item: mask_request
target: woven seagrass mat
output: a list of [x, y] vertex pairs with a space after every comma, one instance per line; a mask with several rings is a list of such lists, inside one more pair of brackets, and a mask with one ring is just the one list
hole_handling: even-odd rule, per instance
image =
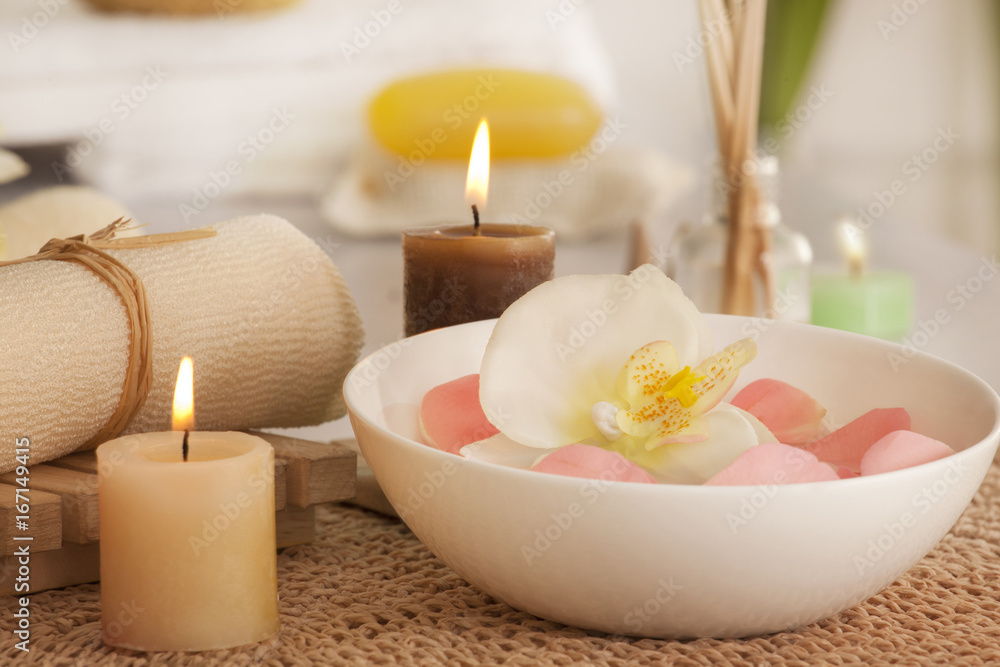
[[1000, 463], [995, 463], [969, 509], [937, 547], [898, 581], [868, 601], [831, 618], [796, 631], [742, 640], [667, 641], [613, 638], [555, 624], [512, 609], [469, 586], [432, 555], [401, 522], [368, 511], [342, 506], [321, 507], [319, 537], [313, 544], [286, 549], [278, 559], [282, 629], [279, 636], [258, 646], [197, 654], [142, 654], [106, 648], [100, 640], [99, 586], [79, 586], [32, 595], [31, 653], [13, 650], [12, 620], [13, 598], [3, 599], [0, 623], [0, 660], [53, 665], [175, 665], [440, 664], [473, 665], [505, 662], [516, 665], [593, 663], [614, 665], [667, 663], [679, 665], [764, 664], [810, 665], [815, 664], [1000, 664]]

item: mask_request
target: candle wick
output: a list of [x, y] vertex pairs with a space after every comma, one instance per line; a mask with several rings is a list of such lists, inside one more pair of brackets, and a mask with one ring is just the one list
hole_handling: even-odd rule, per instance
[[478, 209], [476, 204], [471, 205], [474, 221], [474, 235], [480, 235], [480, 221]]
[[854, 279], [859, 279], [863, 276], [865, 267], [864, 261], [858, 258], [852, 258], [848, 266], [849, 276]]
[[189, 430], [185, 429], [183, 438], [182, 443], [182, 449], [183, 461], [186, 462], [188, 461], [189, 447]]

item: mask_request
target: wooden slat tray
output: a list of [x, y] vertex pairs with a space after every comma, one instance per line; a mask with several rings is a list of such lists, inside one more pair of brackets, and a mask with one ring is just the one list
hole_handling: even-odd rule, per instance
[[[16, 525], [16, 474], [0, 474], [0, 595], [13, 595], [18, 566], [15, 550], [22, 544], [31, 544], [29, 593], [99, 580], [99, 527], [96, 454], [91, 451], [72, 454], [57, 460], [30, 467], [29, 494], [30, 510], [29, 532], [19, 531]], [[275, 449], [275, 499], [277, 548], [312, 542], [315, 536], [315, 506], [322, 503], [352, 499], [355, 494], [357, 459], [355, 452], [338, 442], [327, 444], [264, 433], [253, 433], [269, 442]], [[29, 542], [17, 542], [13, 537], [27, 535], [34, 539]]]

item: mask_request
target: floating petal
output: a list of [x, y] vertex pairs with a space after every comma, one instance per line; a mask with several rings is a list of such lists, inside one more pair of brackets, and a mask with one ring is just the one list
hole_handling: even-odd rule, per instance
[[836, 471], [836, 473], [840, 479], [851, 479], [859, 476], [858, 474], [848, 468], [844, 466], [840, 466]]
[[614, 400], [620, 369], [634, 351], [653, 340], [670, 340], [682, 365], [693, 365], [712, 352], [711, 335], [701, 314], [676, 284], [651, 265], [643, 265], [628, 275], [584, 275], [563, 277], [544, 283], [511, 305], [498, 321], [482, 361], [480, 396], [484, 408], [498, 428], [516, 442], [544, 449], [603, 437], [589, 416], [596, 402]]
[[907, 430], [900, 430], [888, 434], [877, 441], [865, 453], [860, 464], [861, 475], [869, 475], [898, 470], [934, 461], [955, 454], [954, 450], [946, 444], [926, 436]]
[[599, 447], [578, 443], [562, 447], [541, 458], [531, 469], [536, 471], [566, 476], [609, 481], [623, 481], [655, 484], [656, 480], [646, 471], [620, 454]]
[[858, 473], [861, 469], [861, 460], [869, 448], [878, 440], [894, 431], [901, 430], [909, 430], [911, 423], [909, 415], [904, 408], [886, 408], [872, 410], [825, 437], [804, 447], [805, 450], [814, 454], [821, 460], [837, 467], [844, 466]]
[[545, 456], [545, 450], [525, 446], [515, 442], [500, 432], [492, 437], [466, 445], [458, 452], [465, 458], [499, 465], [528, 470], [541, 456]]
[[472, 374], [438, 385], [426, 393], [421, 402], [420, 411], [420, 425], [421, 433], [426, 443], [444, 451], [456, 454], [466, 445], [495, 435], [498, 431], [494, 425], [490, 423], [483, 411], [479, 399], [480, 377], [476, 374]]
[[718, 410], [728, 405], [737, 411], [751, 426], [758, 440], [758, 444], [771, 443], [775, 443], [779, 442], [776, 436], [756, 417], [752, 414], [738, 407], [727, 404], [721, 404], [715, 409]]
[[705, 483], [707, 485], [744, 485], [751, 486], [798, 483], [836, 480], [840, 479], [832, 467], [819, 461], [814, 455], [794, 446], [776, 443], [758, 445], [749, 449], [739, 456], [735, 461]]
[[752, 382], [742, 389], [730, 402], [754, 415], [771, 430], [780, 442], [788, 444], [804, 444], [820, 437], [821, 422], [827, 411], [814, 398], [792, 385], [775, 379], [766, 378]]

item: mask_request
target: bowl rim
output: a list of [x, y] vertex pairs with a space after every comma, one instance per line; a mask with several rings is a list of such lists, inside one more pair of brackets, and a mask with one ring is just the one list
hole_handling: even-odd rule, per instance
[[[575, 477], [551, 474], [545, 476], [548, 484], [574, 485], [577, 489], [582, 484], [602, 484], [609, 491], [618, 488], [636, 489], [635, 493], [662, 494], [679, 493], [701, 493], [745, 495], [747, 490], [775, 486], [777, 493], [790, 494], [802, 489], [829, 488], [832, 483], [840, 487], [877, 484], [882, 480], [898, 479], [921, 470], [947, 466], [949, 461], [981, 454], [980, 450], [993, 449], [994, 457], [1000, 441], [1000, 395], [984, 380], [974, 373], [952, 362], [921, 350], [909, 350], [901, 344], [860, 334], [809, 324], [754, 317], [707, 313], [702, 315], [708, 320], [739, 320], [761, 323], [770, 328], [774, 326], [820, 330], [833, 336], [865, 340], [867, 344], [898, 352], [907, 350], [909, 359], [921, 358], [963, 375], [984, 390], [984, 396], [988, 396], [995, 416], [991, 430], [979, 441], [944, 458], [898, 470], [873, 475], [827, 481], [756, 485], [653, 484]], [[525, 479], [537, 479], [539, 472], [471, 459], [444, 451], [401, 435], [375, 423], [358, 409], [355, 401], [353, 381], [374, 358], [386, 352], [389, 347], [401, 344], [398, 340], [380, 347], [359, 360], [346, 376], [343, 385], [343, 397], [351, 419], [359, 419], [372, 429], [389, 434], [407, 448], [414, 447], [428, 451], [443, 461], [455, 461], [457, 465], [479, 466], [503, 474], [508, 474]], [[497, 318], [450, 326], [421, 333], [401, 340], [410, 340], [438, 335], [442, 332], [462, 328], [483, 328], [495, 325]]]

